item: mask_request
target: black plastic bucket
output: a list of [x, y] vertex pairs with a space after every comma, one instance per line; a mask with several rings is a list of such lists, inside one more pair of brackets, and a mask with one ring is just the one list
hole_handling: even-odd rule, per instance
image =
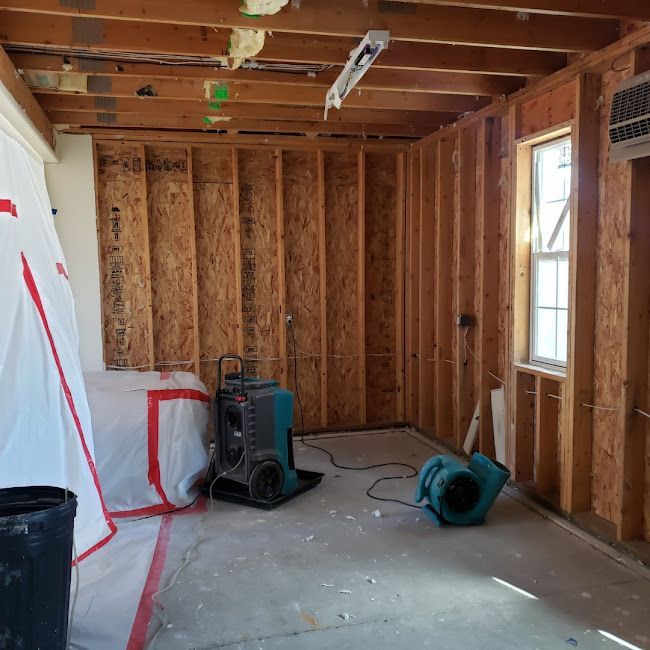
[[65, 650], [68, 620], [74, 519], [77, 505], [76, 495], [61, 488], [42, 486], [0, 489], [0, 650]]

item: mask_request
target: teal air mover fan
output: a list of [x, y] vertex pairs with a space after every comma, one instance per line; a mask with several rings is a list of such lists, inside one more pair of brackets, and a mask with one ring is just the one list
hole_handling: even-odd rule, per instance
[[427, 501], [421, 508], [438, 526], [444, 523], [458, 525], [474, 525], [483, 523], [487, 512], [510, 476], [509, 469], [479, 453], [474, 453], [468, 465], [463, 465], [454, 457], [447, 455], [437, 455], [428, 460], [421, 470], [415, 499], [416, 503]]

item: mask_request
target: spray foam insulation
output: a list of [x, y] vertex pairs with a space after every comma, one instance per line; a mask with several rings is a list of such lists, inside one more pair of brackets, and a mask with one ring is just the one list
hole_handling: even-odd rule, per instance
[[245, 59], [254, 57], [262, 50], [265, 40], [265, 30], [259, 30], [233, 28], [231, 34], [229, 42], [229, 54], [228, 67], [233, 70], [239, 68]]
[[282, 8], [288, 4], [288, 0], [245, 0], [240, 8], [240, 12], [246, 15], [251, 16], [272, 15], [278, 13]]

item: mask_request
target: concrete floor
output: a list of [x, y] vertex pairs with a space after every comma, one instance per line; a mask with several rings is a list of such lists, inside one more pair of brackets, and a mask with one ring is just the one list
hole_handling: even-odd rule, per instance
[[[601, 630], [631, 644], [623, 647], [650, 648], [650, 583], [643, 573], [620, 565], [583, 541], [502, 493], [482, 527], [436, 529], [418, 510], [372, 500], [364, 494], [372, 479], [395, 472], [390, 468], [357, 472], [334, 469], [323, 454], [296, 443], [297, 466], [327, 473], [320, 487], [271, 513], [217, 502], [208, 514], [175, 518], [162, 585], [166, 585], [188, 549], [201, 540], [173, 588], [161, 595], [170, 623], [159, 635], [155, 647], [162, 650], [225, 648], [248, 650], [283, 648], [292, 650], [429, 648], [454, 650], [557, 649], [572, 647], [591, 649], [621, 648], [621, 644], [602, 634]], [[399, 431], [320, 439], [319, 444], [333, 451], [339, 463], [362, 464], [400, 460], [420, 466], [435, 450], [411, 434]], [[416, 479], [384, 483], [377, 488], [378, 494], [412, 500]], [[378, 508], [383, 517], [374, 519], [370, 513]]]

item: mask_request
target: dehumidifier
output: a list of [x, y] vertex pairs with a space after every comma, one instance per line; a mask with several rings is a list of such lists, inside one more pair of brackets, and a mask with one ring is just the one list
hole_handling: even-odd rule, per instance
[[[248, 505], [276, 505], [318, 484], [322, 478], [322, 474], [295, 469], [293, 448], [293, 393], [280, 387], [277, 381], [245, 377], [243, 358], [230, 354], [219, 357], [217, 367], [217, 386], [214, 405], [215, 449], [206, 484], [211, 496]], [[227, 360], [238, 361], [240, 371], [227, 374], [222, 382], [222, 363]]]

